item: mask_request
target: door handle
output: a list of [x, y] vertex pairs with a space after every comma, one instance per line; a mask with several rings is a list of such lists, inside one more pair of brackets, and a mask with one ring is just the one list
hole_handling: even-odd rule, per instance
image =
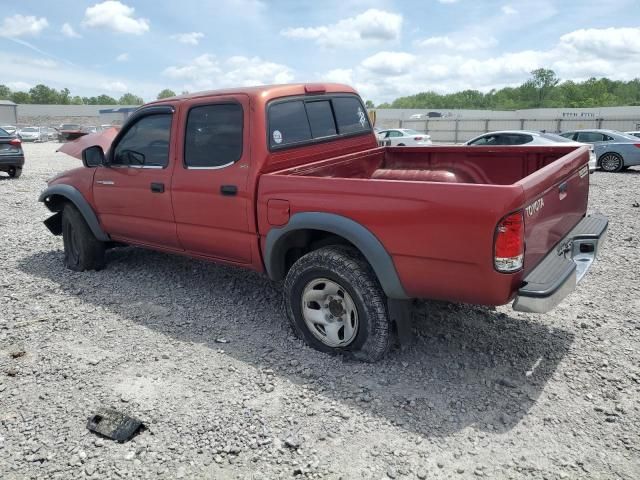
[[234, 196], [237, 194], [237, 190], [238, 190], [236, 185], [223, 185], [220, 187], [220, 191], [223, 196]]
[[162, 193], [166, 190], [165, 189], [164, 183], [151, 182], [151, 191], [155, 193]]
[[96, 182], [97, 184], [106, 185], [114, 185], [115, 183], [114, 181], [108, 180], [97, 180]]

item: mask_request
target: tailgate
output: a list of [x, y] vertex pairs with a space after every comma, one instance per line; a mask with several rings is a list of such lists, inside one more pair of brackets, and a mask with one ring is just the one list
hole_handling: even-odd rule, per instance
[[584, 216], [587, 210], [589, 183], [589, 151], [587, 147], [581, 147], [555, 161], [517, 183], [522, 186], [526, 201], [523, 214], [525, 225], [525, 249], [524, 270], [525, 274], [532, 270]]

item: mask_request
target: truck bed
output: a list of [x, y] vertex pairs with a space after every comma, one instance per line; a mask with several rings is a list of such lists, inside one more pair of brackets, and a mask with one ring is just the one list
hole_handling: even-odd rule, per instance
[[[496, 147], [437, 146], [428, 148], [390, 147], [375, 148], [354, 154], [331, 158], [263, 175], [259, 184], [260, 234], [266, 233], [275, 226], [268, 223], [267, 206], [269, 199], [287, 200], [290, 214], [312, 211], [327, 212], [345, 216], [367, 227], [382, 243], [390, 254], [405, 290], [411, 297], [496, 305], [509, 302], [524, 278], [542, 259], [585, 215], [588, 197], [588, 149], [584, 147]], [[496, 226], [505, 215], [519, 210], [524, 211], [526, 248], [523, 271], [511, 274], [498, 273], [493, 267], [493, 245]]]

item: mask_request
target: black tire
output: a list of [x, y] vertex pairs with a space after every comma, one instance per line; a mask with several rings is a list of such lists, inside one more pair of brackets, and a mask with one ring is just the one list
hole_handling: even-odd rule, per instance
[[93, 234], [81, 214], [74, 205], [69, 203], [64, 206], [62, 218], [62, 227], [64, 250], [64, 262], [66, 267], [74, 271], [99, 270], [103, 268], [105, 264], [105, 244], [97, 239]]
[[624, 163], [623, 159], [618, 153], [609, 152], [602, 155], [599, 160], [600, 167], [604, 171], [612, 173], [621, 171], [624, 167]]
[[[345, 246], [329, 246], [310, 252], [299, 259], [288, 272], [284, 286], [284, 298], [288, 317], [297, 335], [313, 348], [326, 353], [335, 354], [347, 354], [361, 361], [374, 362], [382, 358], [391, 347], [392, 329], [387, 307], [387, 299], [370, 265], [355, 249]], [[336, 283], [348, 293], [357, 311], [357, 329], [352, 341], [347, 345], [336, 347], [326, 345], [312, 333], [303, 316], [303, 293], [308, 285], [316, 279], [327, 279]]]
[[16, 178], [16, 179], [20, 177], [22, 173], [22, 168], [20, 167], [14, 166], [10, 166], [7, 172], [10, 178]]

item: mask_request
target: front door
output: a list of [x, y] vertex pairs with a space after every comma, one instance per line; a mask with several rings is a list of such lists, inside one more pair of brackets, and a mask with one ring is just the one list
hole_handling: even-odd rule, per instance
[[179, 241], [185, 250], [191, 253], [242, 264], [251, 263], [251, 246], [256, 240], [255, 234], [250, 233], [249, 219], [252, 197], [248, 189], [248, 180], [250, 160], [249, 141], [249, 98], [245, 95], [220, 96], [214, 100], [193, 99], [181, 107], [180, 123], [184, 133], [184, 139], [179, 148], [172, 183], [172, 197]]
[[174, 121], [173, 108], [168, 106], [163, 108], [155, 107], [140, 111], [115, 140], [108, 157], [110, 161], [110, 166], [98, 168], [94, 176], [93, 193], [98, 215], [104, 228], [115, 240], [119, 240], [172, 249], [179, 249], [171, 199], [171, 173], [173, 164], [170, 160], [173, 154], [170, 138]]

